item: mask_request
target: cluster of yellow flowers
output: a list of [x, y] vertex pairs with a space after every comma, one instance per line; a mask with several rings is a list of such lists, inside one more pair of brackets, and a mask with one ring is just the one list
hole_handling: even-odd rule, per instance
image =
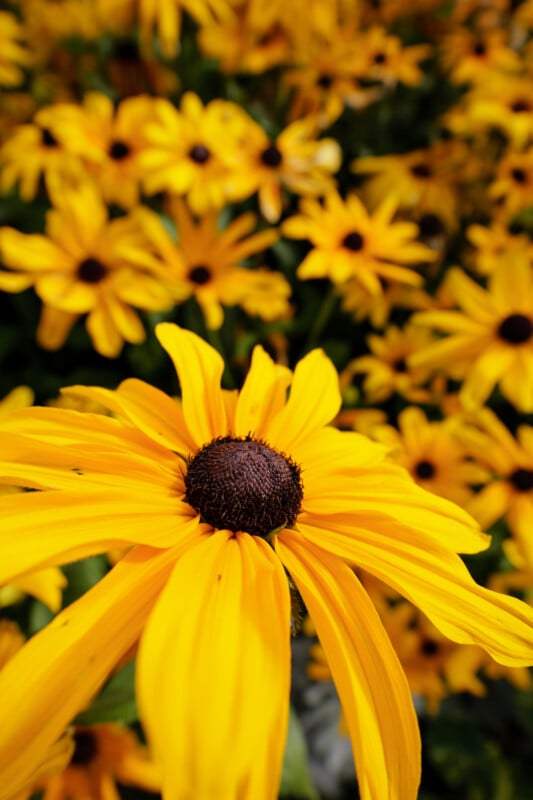
[[[46, 626], [0, 627], [0, 800], [23, 800], [37, 789], [48, 799], [118, 798], [115, 780], [162, 793], [167, 800], [271, 800], [278, 796], [289, 708], [291, 639], [302, 601], [321, 644], [312, 650], [311, 676], [335, 679], [352, 743], [361, 800], [415, 800], [420, 780], [420, 740], [411, 692], [434, 714], [450, 693], [486, 694], [489, 682], [502, 677], [519, 690], [529, 690], [533, 653], [533, 170], [533, 1], [433, 0], [330, 0], [12, 0], [0, 9], [0, 303], [37, 302], [35, 360], [25, 373], [33, 388], [11, 384], [0, 406], [1, 497], [0, 606], [10, 609], [28, 594], [51, 610]], [[102, 365], [159, 342], [174, 364], [179, 382], [179, 400], [145, 382], [147, 369], [116, 388], [73, 386], [52, 402], [39, 382], [42, 351], [67, 351], [75, 335]], [[88, 726], [82, 716], [112, 674], [135, 656], [138, 714], [151, 751], [117, 720]], [[104, 575], [63, 609], [64, 564], [107, 554]], [[459, 557], [487, 549], [495, 525], [494, 558], [479, 585]]]

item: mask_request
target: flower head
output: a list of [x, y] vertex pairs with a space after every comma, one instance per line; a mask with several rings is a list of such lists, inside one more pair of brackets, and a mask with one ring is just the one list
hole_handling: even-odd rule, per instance
[[0, 581], [45, 564], [66, 562], [128, 543], [132, 548], [102, 580], [29, 641], [0, 674], [0, 708], [2, 796], [8, 796], [23, 774], [32, 772], [71, 719], [87, 703], [121, 657], [140, 639], [136, 689], [143, 723], [161, 769], [164, 797], [272, 798], [277, 794], [287, 722], [290, 667], [291, 591], [286, 570], [300, 592], [312, 618], [337, 683], [352, 738], [362, 799], [391, 796], [415, 800], [419, 778], [419, 737], [408, 684], [374, 606], [351, 568], [355, 563], [419, 605], [444, 636], [461, 643], [478, 644], [501, 663], [519, 666], [533, 661], [533, 610], [519, 601], [484, 589], [474, 582], [456, 552], [477, 552], [488, 540], [461, 509], [418, 488], [404, 470], [389, 463], [381, 446], [357, 434], [328, 427], [341, 405], [337, 374], [322, 350], [312, 351], [291, 371], [275, 364], [261, 347], [254, 349], [250, 370], [240, 392], [226, 392], [219, 387], [224, 361], [201, 338], [170, 323], [161, 323], [156, 334], [177, 368], [182, 396], [178, 402], [140, 380], [127, 380], [116, 390], [76, 387], [70, 391], [99, 401], [118, 414], [116, 418], [51, 408], [15, 412], [2, 431], [2, 474], [37, 491], [5, 499], [0, 547]]

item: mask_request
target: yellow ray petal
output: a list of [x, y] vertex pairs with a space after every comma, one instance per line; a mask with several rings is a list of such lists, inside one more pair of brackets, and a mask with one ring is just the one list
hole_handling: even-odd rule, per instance
[[46, 605], [55, 613], [60, 610], [62, 599], [62, 590], [66, 587], [67, 581], [60, 569], [53, 567], [49, 568], [37, 570], [28, 574], [21, 575], [14, 581], [14, 585], [23, 592], [37, 598]]
[[309, 541], [371, 573], [395, 589], [423, 611], [444, 635], [456, 642], [477, 645], [486, 651], [497, 661], [508, 666], [525, 666], [533, 664], [533, 608], [518, 600], [487, 589], [475, 583], [459, 557], [429, 542], [425, 547], [422, 536], [405, 537], [400, 530], [396, 536], [394, 527], [367, 531], [356, 528], [352, 519], [345, 517], [343, 522], [335, 518], [334, 527], [328, 529], [298, 522], [298, 527]]
[[174, 363], [181, 384], [183, 410], [190, 437], [199, 447], [216, 437], [227, 433], [227, 424], [220, 383], [225, 364], [217, 351], [195, 334], [170, 323], [160, 323], [156, 328], [156, 334], [160, 342]]
[[253, 352], [250, 369], [238, 398], [235, 416], [234, 433], [239, 436], [246, 436], [249, 432], [259, 438], [264, 437], [268, 423], [284, 406], [286, 399], [286, 390], [290, 383], [292, 375], [288, 369], [274, 363], [270, 356], [258, 345]]
[[367, 594], [351, 570], [340, 560], [308, 544], [297, 532], [285, 530], [276, 539], [276, 549], [297, 585], [315, 625], [334, 678], [348, 723], [354, 750], [361, 800], [377, 800], [383, 798], [401, 798], [405, 800], [415, 800], [420, 777], [420, 740], [416, 717], [407, 680], [378, 615]]
[[175, 507], [167, 501], [160, 509], [157, 497], [144, 498], [133, 493], [107, 491], [65, 492], [55, 491], [13, 495], [2, 499], [3, 530], [0, 540], [0, 584], [9, 582], [17, 576], [41, 567], [63, 564], [117, 547], [134, 544], [143, 544], [159, 548], [171, 547], [181, 542], [192, 532], [202, 527], [187, 505], [183, 504], [183, 512], [180, 508], [180, 503], [176, 498]]
[[120, 658], [136, 641], [170, 568], [180, 554], [179, 550], [160, 553], [149, 548], [137, 548], [128, 555], [101, 581], [81, 598], [62, 612], [46, 627], [30, 640], [0, 672], [0, 689], [2, 700], [0, 707], [0, 798], [11, 798], [24, 781], [39, 765], [74, 716], [86, 705]]
[[288, 401], [269, 426], [268, 435], [269, 441], [283, 451], [288, 452], [293, 444], [315, 430], [329, 423], [338, 413], [342, 402], [339, 386], [338, 375], [332, 363], [322, 350], [316, 349], [305, 356], [296, 366]]
[[289, 631], [290, 627], [289, 592], [282, 566], [267, 543], [255, 537], [222, 531], [208, 537], [188, 552], [177, 564], [143, 634], [138, 659], [138, 691], [141, 713], [156, 756], [162, 764], [164, 796], [176, 800], [212, 800], [217, 797], [226, 800], [269, 800], [277, 796], [287, 725], [290, 662]]

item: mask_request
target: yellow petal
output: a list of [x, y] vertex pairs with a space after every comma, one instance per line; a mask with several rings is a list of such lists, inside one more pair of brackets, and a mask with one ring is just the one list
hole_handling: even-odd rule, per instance
[[290, 660], [289, 636], [290, 622], [288, 584], [280, 562], [263, 539], [221, 531], [201, 541], [178, 562], [142, 636], [138, 660], [138, 692], [141, 713], [156, 757], [162, 764], [164, 797], [174, 800], [245, 800], [270, 800], [277, 796], [287, 725]]
[[338, 375], [332, 363], [322, 350], [316, 349], [305, 356], [296, 366], [288, 401], [269, 426], [268, 439], [283, 451], [288, 452], [293, 444], [317, 429], [329, 423], [337, 415], [342, 402], [339, 386]]
[[50, 747], [58, 740], [73, 717], [85, 707], [119, 660], [137, 640], [147, 617], [166, 577], [179, 552], [169, 551], [162, 554], [149, 548], [138, 548], [125, 557], [107, 576], [81, 598], [62, 612], [19, 651], [0, 672], [0, 689], [2, 700], [0, 707], [0, 798], [8, 800], [45, 759]]
[[298, 522], [299, 529], [309, 541], [369, 572], [395, 589], [423, 611], [444, 635], [456, 642], [478, 645], [500, 663], [510, 666], [524, 666], [533, 664], [533, 608], [518, 600], [487, 589], [475, 583], [459, 556], [443, 549], [439, 550], [434, 543], [424, 544], [422, 536], [406, 536], [402, 530], [395, 537], [393, 525], [387, 530], [366, 531], [357, 528], [349, 517], [344, 517], [342, 524], [338, 517], [328, 529]]
[[416, 717], [407, 680], [375, 608], [355, 575], [342, 561], [309, 544], [296, 532], [286, 530], [277, 536], [276, 549], [294, 580], [308, 609], [324, 649], [348, 724], [354, 751], [361, 800], [377, 800], [383, 798], [400, 798], [404, 800], [415, 800], [420, 777], [420, 741]]
[[286, 391], [292, 377], [290, 371], [280, 365], [276, 365], [268, 354], [258, 345], [253, 352], [250, 369], [239, 395], [236, 409], [234, 430], [236, 435], [243, 436], [251, 433], [259, 438], [264, 438], [269, 421], [284, 407], [286, 399]]
[[61, 607], [62, 599], [62, 591], [68, 582], [59, 568], [50, 568], [37, 570], [28, 574], [21, 575], [14, 581], [14, 585], [23, 592], [37, 598], [43, 603], [49, 607], [51, 611], [57, 613]]
[[174, 363], [181, 384], [183, 411], [191, 438], [199, 447], [217, 437], [227, 433], [227, 425], [224, 404], [220, 385], [224, 366], [223, 360], [216, 350], [195, 334], [170, 323], [160, 323], [156, 328], [156, 335]]
[[191, 517], [191, 509], [184, 504], [181, 514], [179, 500], [175, 501], [176, 509], [169, 502], [160, 510], [157, 497], [145, 499], [137, 494], [95, 490], [90, 492], [52, 491], [13, 495], [2, 499], [3, 528], [0, 540], [0, 584], [11, 582], [13, 578], [41, 567], [63, 564], [114, 548], [139, 543], [154, 547], [170, 547], [186, 539], [189, 534], [201, 528], [197, 517]]

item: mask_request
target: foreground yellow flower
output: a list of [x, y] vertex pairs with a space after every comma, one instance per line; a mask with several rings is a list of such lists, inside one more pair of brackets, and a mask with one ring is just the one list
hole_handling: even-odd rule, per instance
[[387, 462], [384, 448], [361, 435], [328, 427], [341, 406], [337, 372], [321, 350], [312, 351], [291, 371], [274, 363], [260, 346], [253, 351], [250, 371], [240, 392], [225, 392], [219, 387], [224, 365], [220, 355], [196, 335], [164, 322], [155, 330], [177, 369], [183, 398], [178, 402], [140, 380], [127, 380], [116, 390], [76, 387], [69, 391], [103, 403], [120, 418], [53, 408], [15, 411], [2, 430], [2, 475], [38, 490], [5, 499], [0, 554], [0, 582], [32, 569], [73, 560], [126, 544], [136, 546], [97, 584], [34, 636], [0, 673], [0, 797], [8, 797], [37, 766], [77, 712], [86, 705], [124, 654], [140, 639], [136, 688], [142, 720], [162, 775], [165, 799], [271, 800], [277, 796], [287, 726], [290, 673], [291, 590], [285, 569], [291, 576], [313, 620], [337, 684], [351, 734], [362, 800], [415, 799], [419, 782], [420, 740], [408, 684], [373, 604], [350, 567], [355, 564], [378, 577], [422, 609], [438, 629], [454, 641], [479, 645], [503, 665], [518, 666], [533, 663], [533, 608], [475, 584], [457, 553], [483, 550], [489, 541], [461, 509], [418, 488], [403, 469]]

